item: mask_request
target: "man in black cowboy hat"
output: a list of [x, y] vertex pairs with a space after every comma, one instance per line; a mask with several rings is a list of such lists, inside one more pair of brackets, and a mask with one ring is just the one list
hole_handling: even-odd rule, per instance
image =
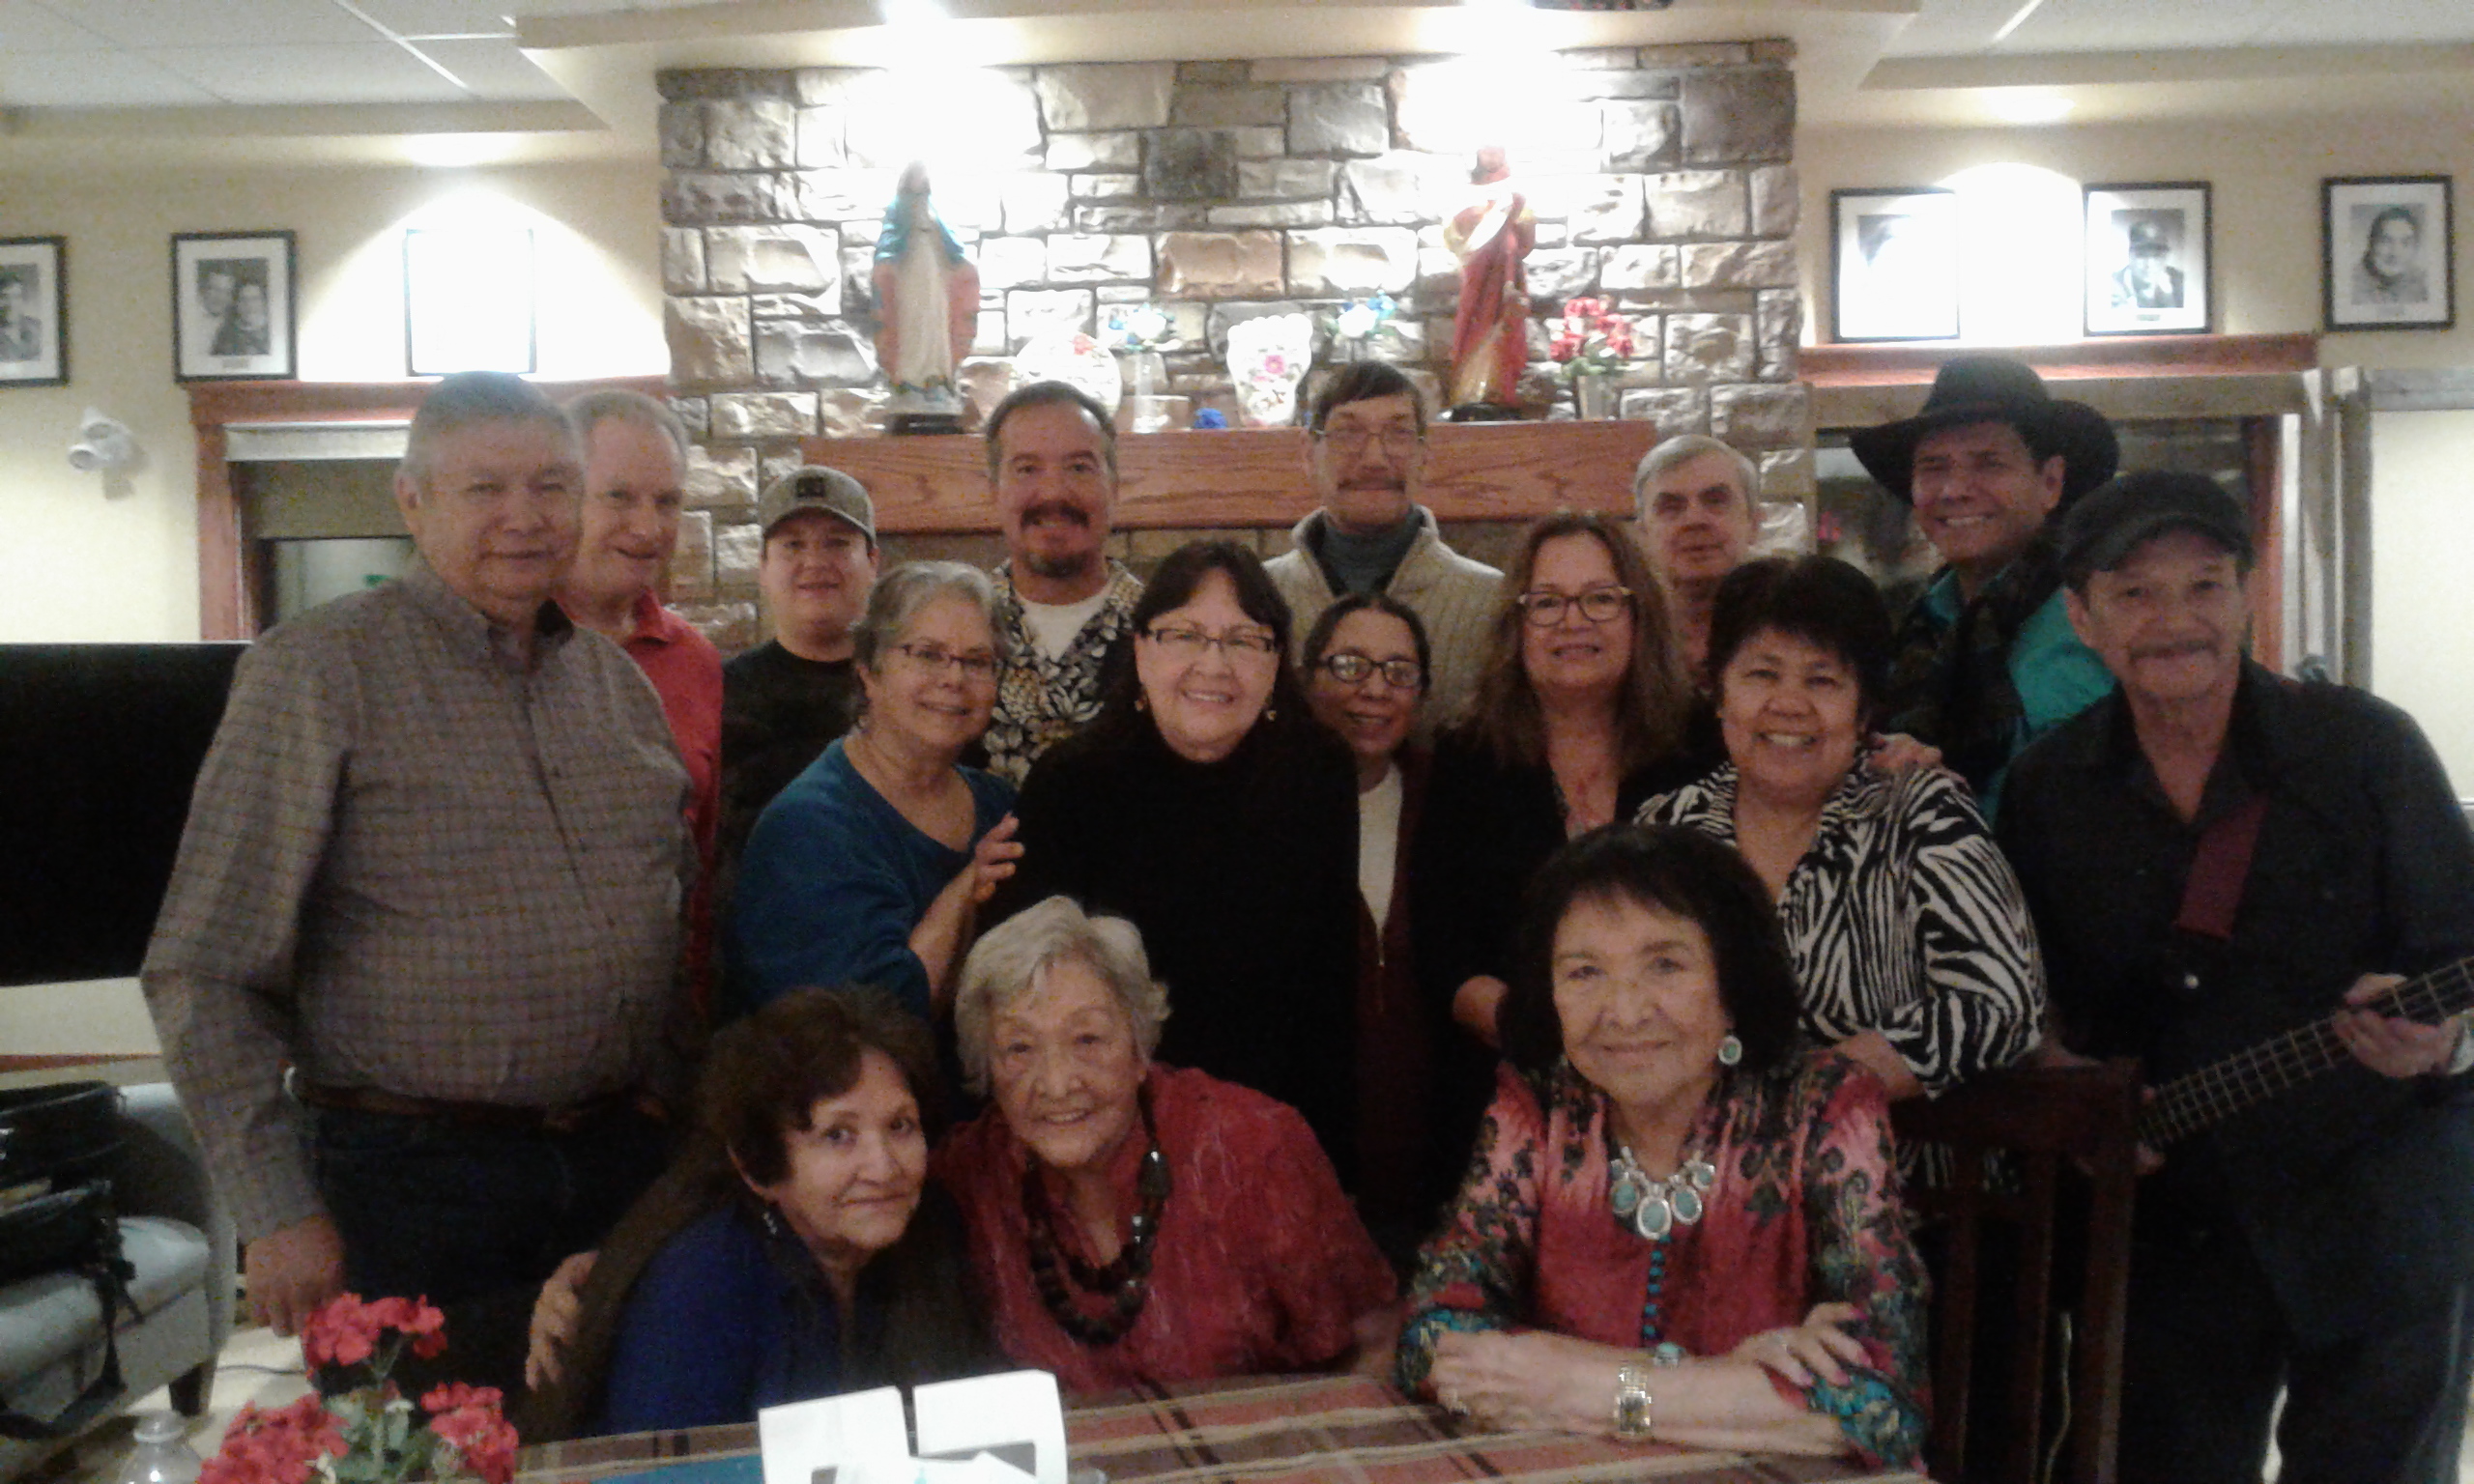
[[1913, 504], [1916, 520], [1946, 563], [1903, 619], [1888, 694], [1888, 728], [1937, 746], [1993, 813], [2004, 769], [2028, 741], [2068, 719], [2114, 688], [2103, 662], [2071, 633], [2048, 525], [2071, 500], [2112, 477], [2119, 452], [2105, 417], [2084, 404], [2052, 398], [2031, 367], [2001, 357], [1960, 357], [1944, 362], [1918, 415], [1851, 435], [1850, 446], [1869, 473], [1893, 495]]

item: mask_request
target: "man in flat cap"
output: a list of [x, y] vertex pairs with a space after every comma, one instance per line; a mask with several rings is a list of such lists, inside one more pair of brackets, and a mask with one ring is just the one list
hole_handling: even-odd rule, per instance
[[1913, 504], [1918, 525], [1945, 564], [1902, 620], [1887, 699], [1886, 730], [1901, 731], [1941, 749], [1946, 763], [1968, 780], [1990, 816], [1997, 809], [2003, 771], [2028, 741], [2081, 711], [2114, 686], [2101, 661], [2070, 632], [2048, 523], [2078, 497], [2112, 477], [2119, 453], [2110, 423], [2089, 406], [2052, 397], [2032, 368], [2003, 357], [1960, 357], [1943, 364], [1918, 415], [1850, 435], [1851, 450], [1888, 493]]
[[[2286, 1395], [2276, 1434], [2285, 1484], [2431, 1484], [2454, 1480], [2467, 1390], [2469, 1278], [2474, 1272], [2474, 1043], [2424, 995], [2373, 1009], [2395, 976], [2446, 968], [2461, 993], [2474, 945], [2474, 843], [2434, 751], [2404, 713], [2357, 690], [2287, 680], [2247, 659], [2253, 548], [2244, 509], [2208, 479], [2181, 473], [2139, 473], [2093, 492], [2065, 521], [2060, 551], [2071, 623], [2120, 681], [2120, 690], [2026, 751], [2012, 770], [1999, 832], [2038, 924], [2061, 1040], [2089, 1056], [2139, 1056], [2156, 1092], [2144, 1132], [2163, 1161], [2141, 1181], [2136, 1211], [2118, 1476], [2128, 1484], [2257, 1484], [2279, 1389]], [[2275, 1048], [2193, 1099], [2172, 1084], [2259, 1047]], [[2316, 1042], [2305, 1028], [2325, 1020], [2334, 1039]]]

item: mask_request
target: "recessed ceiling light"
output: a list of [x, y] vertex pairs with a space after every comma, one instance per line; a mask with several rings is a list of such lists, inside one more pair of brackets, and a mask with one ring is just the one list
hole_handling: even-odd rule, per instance
[[2070, 115], [2075, 105], [2073, 100], [2058, 91], [2043, 88], [1995, 89], [1988, 94], [1987, 104], [1993, 115], [2004, 122], [2021, 125], [2039, 125], [2056, 123]]

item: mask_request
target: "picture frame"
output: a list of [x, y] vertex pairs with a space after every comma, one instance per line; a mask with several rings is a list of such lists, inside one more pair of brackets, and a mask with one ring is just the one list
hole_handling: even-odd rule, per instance
[[404, 239], [407, 369], [415, 378], [475, 370], [532, 374], [536, 368], [535, 263], [534, 236], [529, 227], [407, 228]]
[[63, 386], [69, 384], [68, 300], [66, 286], [66, 238], [55, 236], [0, 239], [0, 388], [26, 386]]
[[2373, 329], [2448, 329], [2454, 328], [2454, 269], [2453, 177], [2443, 175], [2323, 178], [2321, 222], [2324, 326], [2328, 331]]
[[1832, 339], [1844, 343], [1957, 339], [1960, 332], [1958, 194], [1943, 187], [1840, 188], [1831, 191]]
[[2206, 333], [2213, 323], [2211, 187], [2206, 182], [2088, 184], [2083, 190], [2085, 232], [2085, 332], [2089, 336]]
[[174, 377], [177, 382], [269, 380], [291, 380], [298, 376], [297, 249], [295, 234], [287, 229], [264, 231], [176, 233], [170, 239]]

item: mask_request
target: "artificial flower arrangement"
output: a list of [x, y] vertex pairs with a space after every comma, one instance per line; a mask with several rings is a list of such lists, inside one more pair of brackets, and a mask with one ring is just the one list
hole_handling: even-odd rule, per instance
[[1176, 350], [1181, 344], [1169, 315], [1155, 303], [1143, 303], [1108, 306], [1099, 340], [1109, 351], [1122, 354]]
[[1560, 364], [1556, 379], [1568, 385], [1579, 376], [1613, 374], [1637, 353], [1632, 321], [1610, 310], [1606, 300], [1594, 299], [1568, 300], [1550, 339], [1549, 356]]
[[1390, 296], [1378, 293], [1369, 299], [1348, 301], [1337, 314], [1334, 330], [1338, 337], [1363, 343], [1384, 323], [1397, 313], [1397, 304]]
[[329, 1396], [310, 1395], [270, 1412], [245, 1404], [226, 1433], [219, 1452], [204, 1465], [198, 1484], [395, 1484], [414, 1479], [508, 1484], [513, 1475], [518, 1436], [502, 1414], [500, 1390], [453, 1383], [434, 1387], [416, 1403], [402, 1396], [388, 1375], [406, 1350], [420, 1357], [436, 1356], [445, 1347], [444, 1315], [424, 1301], [387, 1298], [368, 1304], [346, 1293], [317, 1310], [302, 1327], [302, 1356], [313, 1379], [332, 1367], [338, 1379], [360, 1383]]

